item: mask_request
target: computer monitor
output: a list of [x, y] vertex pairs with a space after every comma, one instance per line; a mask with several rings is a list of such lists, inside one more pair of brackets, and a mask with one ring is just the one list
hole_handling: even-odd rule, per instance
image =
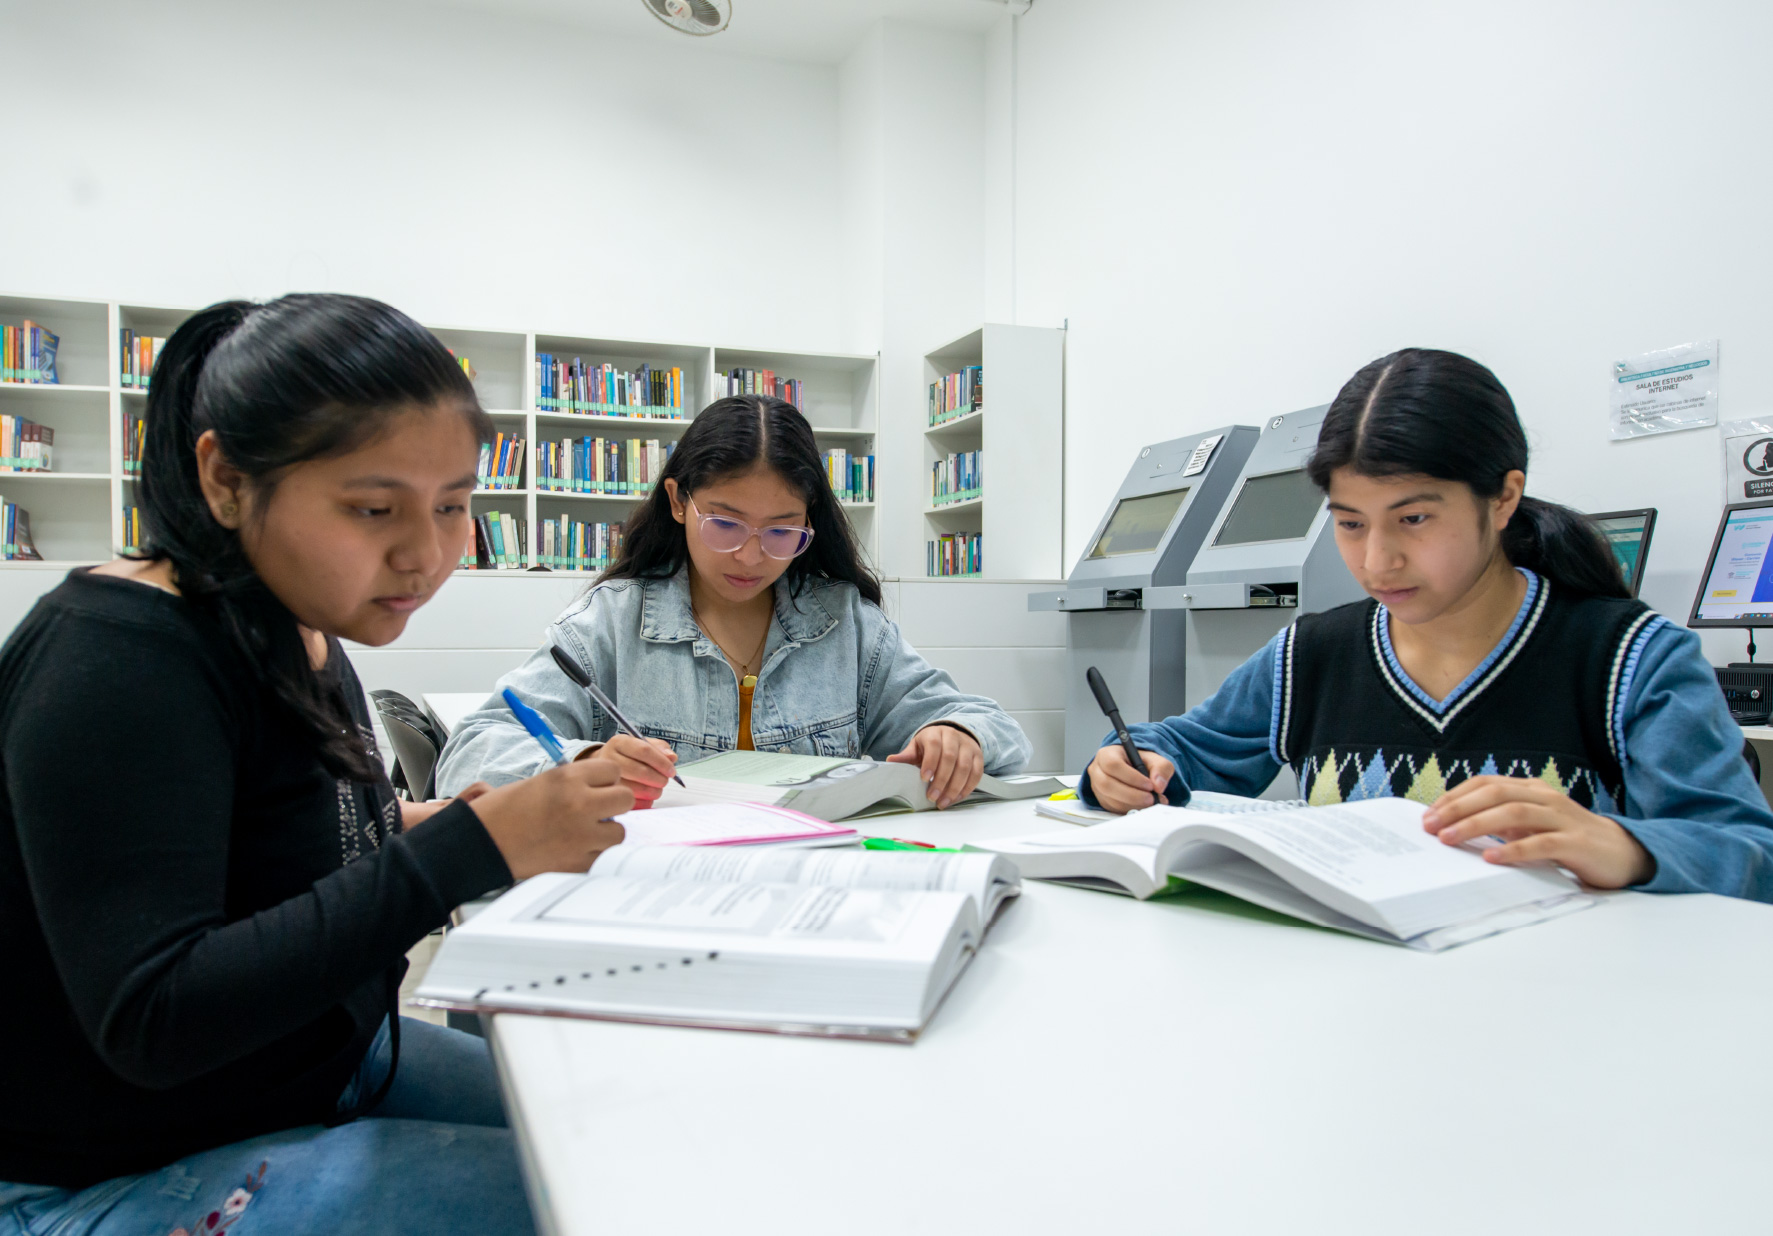
[[1725, 506], [1687, 625], [1691, 627], [1773, 627], [1773, 557], [1768, 551], [1773, 538], [1773, 500]]
[[1657, 513], [1655, 507], [1644, 509], [1591, 514], [1587, 517], [1608, 543], [1618, 562], [1631, 595], [1635, 598], [1639, 593]]

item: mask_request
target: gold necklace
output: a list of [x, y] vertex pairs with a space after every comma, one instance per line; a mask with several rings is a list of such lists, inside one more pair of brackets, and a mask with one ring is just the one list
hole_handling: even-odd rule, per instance
[[767, 643], [770, 625], [766, 622], [763, 637], [752, 657], [740, 662], [734, 656], [709, 630], [692, 601], [692, 615], [700, 629], [720, 650], [729, 661], [737, 665], [737, 676], [742, 680], [747, 677], [753, 677], [746, 672], [753, 661], [759, 659]]

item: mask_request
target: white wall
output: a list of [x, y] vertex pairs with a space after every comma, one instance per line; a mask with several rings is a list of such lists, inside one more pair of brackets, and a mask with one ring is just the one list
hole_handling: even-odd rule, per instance
[[[1591, 510], [1653, 505], [1661, 510], [1644, 598], [1684, 621], [1722, 500], [1720, 442], [1710, 429], [1614, 444], [1605, 436], [1607, 365], [1615, 358], [1696, 338], [1722, 338], [1724, 417], [1772, 411], [1773, 235], [1765, 208], [1773, 189], [1766, 139], [1773, 114], [1773, 6], [1737, 0], [1621, 4], [1378, 0], [1152, 5], [1123, 0], [1041, 0], [1019, 21], [1016, 175], [1018, 321], [1050, 325], [1069, 317], [1067, 563], [1074, 560], [1139, 443], [1325, 402], [1362, 363], [1403, 345], [1461, 350], [1492, 366], [1516, 397], [1535, 449], [1529, 491]], [[1739, 635], [1707, 636], [1713, 661], [1742, 657]]]
[[155, 4], [0, 0], [6, 52], [0, 99], [14, 153], [0, 163], [0, 289], [176, 305], [321, 288], [379, 296], [429, 322], [806, 350], [838, 349], [840, 290], [836, 69], [713, 55], [696, 39], [627, 41], [536, 18], [383, 3], [236, 4], [183, 0]]

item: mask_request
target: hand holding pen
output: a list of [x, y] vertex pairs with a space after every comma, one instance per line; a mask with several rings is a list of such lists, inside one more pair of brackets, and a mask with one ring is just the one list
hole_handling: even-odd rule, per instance
[[683, 779], [674, 772], [677, 755], [663, 740], [649, 739], [627, 718], [595, 683], [575, 659], [557, 645], [551, 645], [550, 651], [556, 663], [567, 677], [586, 691], [622, 732], [604, 744], [594, 757], [614, 763], [641, 806], [646, 806], [658, 798], [669, 778], [684, 786]]
[[1142, 751], [1137, 748], [1104, 679], [1095, 666], [1087, 669], [1086, 678], [1098, 703], [1111, 722], [1118, 742], [1101, 747], [1088, 769], [1091, 789], [1103, 809], [1121, 813], [1168, 802], [1166, 790], [1175, 770], [1171, 761], [1155, 753]]

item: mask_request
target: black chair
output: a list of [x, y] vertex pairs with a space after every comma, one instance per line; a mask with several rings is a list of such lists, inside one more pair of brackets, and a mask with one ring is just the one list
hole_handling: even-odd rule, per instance
[[433, 719], [419, 709], [405, 696], [392, 690], [376, 690], [370, 692], [395, 755], [395, 766], [390, 776], [396, 789], [405, 791], [410, 800], [422, 802], [434, 798], [436, 790], [436, 765], [447, 735]]

